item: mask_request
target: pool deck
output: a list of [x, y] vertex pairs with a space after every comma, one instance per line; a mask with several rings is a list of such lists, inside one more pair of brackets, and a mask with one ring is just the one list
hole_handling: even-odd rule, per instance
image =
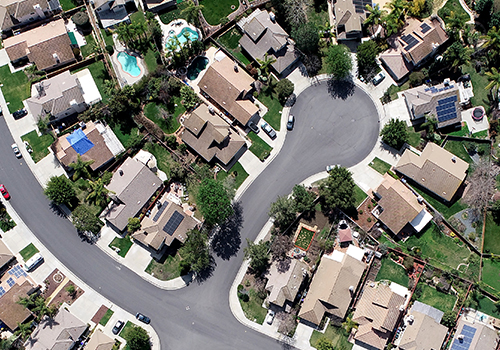
[[194, 90], [195, 92], [199, 94], [200, 90], [198, 86], [198, 84], [201, 79], [204, 75], [210, 65], [213, 64], [214, 60], [215, 53], [218, 51], [218, 48], [211, 46], [205, 53], [205, 57], [206, 57], [210, 60], [207, 64], [205, 69], [199, 73], [197, 78], [196, 79], [191, 81], [192, 80], [185, 79], [189, 86], [191, 86]]
[[[183, 28], [187, 27], [197, 32], [199, 39], [197, 40], [202, 40], [202, 34], [200, 30], [187, 22], [183, 19], [177, 19], [172, 21], [168, 24], [164, 24], [160, 19], [158, 15], [155, 16], [162, 30], [163, 34], [163, 46], [165, 47], [167, 42], [170, 37], [170, 31], [174, 31], [176, 36], [180, 34]], [[174, 25], [178, 23], [180, 25]]]
[[[111, 58], [112, 65], [115, 72], [119, 81], [120, 87], [124, 87], [126, 85], [132, 85], [139, 81], [144, 75], [148, 72], [143, 59], [140, 55], [130, 50], [123, 45], [117, 38], [117, 34], [113, 34], [113, 39], [115, 46], [115, 50]], [[138, 77], [134, 77], [124, 71], [123, 70], [121, 64], [118, 60], [117, 56], [119, 52], [124, 52], [128, 54], [137, 58], [137, 62], [141, 72]]]

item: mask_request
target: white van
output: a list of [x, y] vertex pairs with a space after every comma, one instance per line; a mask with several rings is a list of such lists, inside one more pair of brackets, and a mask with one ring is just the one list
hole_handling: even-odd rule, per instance
[[25, 264], [24, 266], [26, 271], [30, 271], [43, 262], [44, 258], [43, 257], [40, 253], [37, 253], [31, 257]]

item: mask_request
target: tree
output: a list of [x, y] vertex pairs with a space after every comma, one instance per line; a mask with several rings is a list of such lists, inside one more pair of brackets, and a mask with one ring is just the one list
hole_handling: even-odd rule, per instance
[[356, 55], [358, 64], [358, 74], [364, 77], [368, 77], [379, 67], [376, 61], [376, 57], [378, 54], [379, 50], [377, 45], [375, 41], [370, 40], [362, 43], [358, 46]]
[[259, 275], [264, 272], [267, 268], [269, 264], [269, 259], [268, 246], [267, 242], [261, 241], [257, 244], [251, 241], [247, 237], [247, 245], [244, 249], [245, 258], [250, 260], [250, 266], [257, 275]]
[[188, 0], [187, 2], [187, 6], [182, 10], [181, 9], [181, 14], [188, 22], [194, 24], [197, 28], [199, 25], [199, 12], [205, 7], [202, 5], [195, 5], [195, 4], [192, 0]]
[[491, 55], [494, 60], [497, 57], [500, 50], [500, 30], [496, 27], [492, 27], [485, 36], [481, 38], [486, 41], [483, 43], [482, 48], [486, 49], [490, 49], [488, 51]]
[[49, 307], [45, 298], [44, 298], [40, 296], [35, 299], [35, 304], [33, 309], [32, 310], [37, 316], [37, 321], [43, 320], [44, 316], [49, 316], [47, 317], [51, 318], [57, 313], [57, 309], [53, 307]]
[[277, 234], [271, 244], [270, 251], [271, 251], [273, 260], [278, 261], [282, 261], [287, 258], [286, 254], [292, 249], [293, 245], [290, 236], [281, 234]]
[[1, 338], [0, 336], [0, 350], [13, 350], [17, 348], [14, 345], [16, 338], [15, 336], [12, 336], [8, 338]]
[[308, 22], [296, 27], [293, 27], [291, 35], [294, 39], [296, 43], [297, 48], [301, 51], [307, 54], [314, 53], [318, 51], [318, 46], [320, 38], [317, 27], [312, 22]]
[[312, 4], [312, 0], [284, 0], [284, 7], [286, 19], [291, 27], [297, 27], [306, 22], [307, 20], [307, 12], [309, 8], [310, 8]]
[[491, 175], [491, 165], [489, 159], [486, 157], [482, 157], [473, 169], [472, 175], [469, 176], [469, 188], [463, 200], [473, 211], [474, 218], [479, 218], [487, 207], [489, 201], [495, 190], [495, 177]]
[[322, 67], [322, 62], [320, 58], [317, 55], [313, 54], [308, 54], [310, 55], [306, 55], [303, 61], [307, 71], [308, 76], [313, 76], [317, 75], [317, 74]]
[[462, 45], [460, 42], [456, 41], [446, 50], [443, 56], [445, 61], [452, 67], [455, 72], [463, 65], [470, 63], [471, 53], [471, 49]]
[[258, 58], [256, 59], [260, 67], [261, 72], [264, 72], [267, 77], [269, 74], [269, 68], [272, 64], [276, 62], [276, 59], [272, 57], [269, 57], [268, 53], [266, 52], [264, 56], [264, 59], [262, 60]]
[[50, 121], [50, 115], [48, 114], [44, 115], [39, 115], [37, 119], [37, 127], [39, 131], [41, 134], [45, 134], [47, 131], [48, 125]]
[[57, 205], [62, 204], [69, 204], [76, 197], [76, 193], [74, 189], [72, 184], [68, 178], [63, 175], [59, 176], [54, 176], [50, 178], [44, 191], [45, 195], [52, 201]]
[[18, 327], [18, 328], [14, 334], [20, 336], [22, 340], [26, 340], [29, 336], [31, 333], [32, 322], [31, 321], [27, 323], [17, 323]]
[[384, 7], [390, 10], [390, 12], [388, 16], [390, 16], [393, 21], [398, 25], [398, 28], [400, 28], [404, 25], [405, 21], [405, 19], [408, 9], [408, 4], [407, 0], [391, 0], [390, 2], [384, 5]]
[[295, 314], [282, 311], [282, 312], [277, 312], [276, 317], [279, 321], [278, 332], [286, 336], [291, 336], [291, 333], [294, 331], [297, 324]]
[[71, 296], [74, 297], [76, 293], [76, 289], [74, 285], [72, 284], [71, 284], [66, 288], [66, 292]]
[[341, 210], [345, 210], [353, 207], [355, 202], [354, 193], [355, 184], [351, 173], [346, 167], [336, 166], [331, 170], [330, 170], [328, 178], [320, 184], [319, 193], [327, 208], [332, 209], [337, 208]]
[[292, 196], [294, 200], [295, 204], [295, 212], [302, 213], [307, 211], [311, 211], [314, 207], [314, 202], [316, 195], [312, 192], [306, 190], [305, 186], [301, 185], [295, 185], [292, 192]]
[[408, 142], [409, 137], [405, 121], [395, 119], [391, 119], [383, 128], [380, 134], [382, 137], [382, 141], [388, 145], [398, 150], [402, 147], [404, 143]]
[[296, 217], [296, 206], [294, 200], [285, 196], [278, 196], [277, 200], [271, 204], [269, 212], [269, 216], [274, 219], [274, 225], [284, 231], [288, 226], [292, 224]]
[[90, 174], [88, 170], [88, 167], [95, 162], [95, 160], [83, 161], [80, 155], [78, 153], [77, 157], [77, 161], [73, 163], [69, 164], [69, 165], [73, 170], [74, 171], [73, 176], [73, 181], [77, 180], [81, 177], [86, 178], [90, 178]]
[[365, 25], [372, 26], [377, 26], [382, 23], [382, 19], [386, 16], [387, 12], [387, 11], [381, 9], [378, 3], [373, 6], [371, 6], [367, 4], [365, 9], [370, 13], [364, 22]]
[[353, 328], [356, 329], [358, 328], [358, 324], [357, 323], [353, 321], [353, 315], [351, 314], [349, 315], [348, 315], [345, 321], [345, 322], [342, 323], [342, 328], [347, 332], [345, 333], [350, 334]]
[[202, 182], [199, 188], [197, 199], [200, 212], [203, 216], [207, 225], [212, 226], [222, 223], [234, 213], [231, 204], [231, 197], [221, 182], [215, 180], [210, 178], [206, 178]]
[[403, 260], [403, 265], [407, 271], [411, 271], [413, 270], [414, 262], [414, 258], [409, 256], [405, 256], [405, 258]]
[[199, 272], [207, 268], [210, 264], [210, 254], [208, 244], [208, 239], [206, 234], [199, 231], [199, 230], [194, 229], [189, 231], [187, 235], [188, 236], [183, 246], [180, 250], [180, 254], [185, 262], [189, 264], [191, 271]]
[[490, 209], [494, 220], [497, 224], [500, 224], [500, 200], [497, 200], [492, 206]]
[[319, 350], [335, 350], [335, 348], [331, 340], [323, 336], [318, 341], [316, 345], [316, 349]]
[[468, 18], [468, 16], [462, 13], [453, 11], [450, 11], [450, 13], [446, 18], [446, 25], [449, 33], [458, 38], [458, 33], [463, 30], [465, 24]]
[[425, 10], [426, 6], [426, 0], [412, 0], [414, 1], [409, 2], [409, 7], [408, 7], [410, 14], [414, 17], [418, 17], [418, 18], [422, 17], [422, 14]]
[[95, 181], [89, 181], [91, 192], [87, 195], [86, 200], [88, 203], [97, 205], [98, 206], [103, 207], [107, 204], [108, 200], [108, 194], [115, 193], [107, 189], [104, 182], [102, 178], [99, 178]]
[[489, 72], [485, 72], [486, 75], [489, 81], [488, 85], [484, 89], [489, 89], [493, 94], [499, 91], [500, 87], [500, 72], [495, 67], [491, 67], [491, 69]]
[[423, 72], [419, 71], [413, 71], [409, 76], [409, 82], [410, 86], [415, 87], [422, 85], [425, 79], [425, 75]]
[[78, 11], [76, 14], [71, 17], [72, 20], [75, 24], [76, 25], [80, 27], [87, 27], [89, 24], [89, 17], [85, 11]]
[[141, 327], [134, 325], [128, 329], [123, 336], [127, 343], [127, 347], [131, 350], [151, 350], [151, 343], [150, 338], [146, 330]]
[[199, 104], [199, 99], [194, 91], [188, 86], [183, 86], [180, 90], [180, 95], [182, 99], [184, 107], [188, 110], [192, 109], [198, 102]]
[[82, 204], [73, 210], [72, 215], [73, 226], [74, 225], [78, 232], [85, 233], [90, 233], [96, 236], [99, 234], [103, 224], [102, 222], [93, 212], [88, 205]]
[[328, 74], [332, 75], [333, 78], [337, 80], [341, 80], [348, 77], [352, 68], [352, 61], [348, 47], [344, 45], [340, 44], [338, 45], [330, 46], [328, 50], [326, 59], [327, 71]]
[[129, 233], [133, 233], [140, 229], [141, 225], [140, 219], [138, 218], [132, 217], [128, 219], [127, 229]]
[[286, 78], [281, 80], [277, 83], [275, 87], [275, 91], [278, 95], [278, 97], [281, 103], [284, 104], [288, 97], [293, 93], [294, 89], [294, 84], [288, 79]]
[[456, 314], [452, 311], [446, 311], [443, 316], [441, 321], [441, 325], [442, 324], [447, 327], [450, 328], [454, 327], [456, 318]]

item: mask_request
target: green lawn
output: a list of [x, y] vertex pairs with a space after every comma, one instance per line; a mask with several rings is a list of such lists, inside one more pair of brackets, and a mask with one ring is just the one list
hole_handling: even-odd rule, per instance
[[118, 255], [124, 258], [131, 247], [133, 243], [130, 237], [128, 235], [123, 238], [116, 237], [113, 240], [109, 245], [110, 248], [115, 247], [120, 249], [120, 251]]
[[95, 40], [92, 34], [90, 34], [85, 36], [86, 41], [86, 45], [85, 45], [80, 48], [82, 57], [87, 58], [92, 52], [93, 47], [95, 47]]
[[272, 147], [268, 145], [265, 141], [256, 134], [253, 132], [249, 132], [247, 136], [252, 142], [252, 146], [248, 149], [254, 154], [262, 161], [264, 161], [269, 155], [272, 149]]
[[452, 11], [458, 16], [463, 17], [467, 22], [470, 18], [467, 13], [463, 8], [460, 3], [459, 0], [448, 0], [444, 6], [438, 11], [438, 14], [445, 23], [448, 24], [448, 17], [451, 11]]
[[130, 19], [132, 23], [146, 23], [146, 19], [143, 11], [139, 10], [130, 15]]
[[242, 35], [239, 30], [235, 26], [230, 30], [229, 30], [223, 35], [218, 38], [218, 42], [222, 45], [231, 53], [242, 63], [246, 66], [251, 63], [250, 59], [244, 54], [242, 50], [239, 46], [239, 40], [241, 39]]
[[369, 166], [378, 172], [383, 175], [391, 168], [391, 165], [382, 160], [377, 157], [376, 157], [370, 162]]
[[72, 9], [78, 6], [73, 0], [60, 0], [59, 2], [61, 6], [63, 11], [67, 11]]
[[160, 170], [166, 173], [169, 178], [171, 177], [170, 173], [170, 169], [174, 164], [175, 162], [169, 152], [162, 146], [160, 144], [146, 143], [144, 147], [145, 150], [153, 154], [157, 160], [158, 166]]
[[22, 136], [21, 139], [24, 141], [28, 141], [33, 150], [31, 156], [35, 163], [36, 163], [42, 159], [50, 153], [48, 147], [53, 143], [54, 139], [51, 134], [43, 134], [40, 138], [37, 132], [38, 131], [34, 130]]
[[500, 226], [496, 224], [489, 210], [486, 217], [485, 229], [484, 244], [484, 253], [490, 253], [500, 255]]
[[101, 29], [100, 28], [101, 32], [103, 39], [104, 37], [105, 45], [114, 46], [113, 38], [112, 37], [112, 33], [110, 32], [108, 33], [105, 29]]
[[444, 312], [448, 311], [452, 311], [457, 300], [456, 296], [450, 294], [446, 294], [436, 290], [436, 289], [425, 284], [422, 284], [422, 294], [417, 300], [440, 310]]
[[99, 322], [102, 326], [106, 326], [107, 323], [114, 313], [115, 312], [110, 309], [108, 309]]
[[[239, 6], [239, 0], [199, 0], [199, 4], [204, 6], [202, 10], [203, 15], [205, 19], [209, 24], [214, 26], [219, 24], [221, 19], [228, 16], [228, 15], [236, 10]], [[232, 5], [234, 9], [231, 8]]]
[[315, 232], [305, 228], [302, 228], [295, 242], [293, 243], [298, 247], [307, 250], [314, 236]]
[[326, 22], [327, 23], [329, 22], [328, 11], [328, 9], [326, 1], [324, 2], [316, 1], [317, 4], [321, 3], [321, 5], [317, 6], [311, 6], [307, 14], [307, 21], [312, 23], [316, 25], [317, 26], [324, 26]]
[[161, 260], [157, 261], [152, 259], [150, 263], [147, 267], [145, 271], [149, 274], [153, 275], [156, 278], [163, 281], [167, 281], [176, 278], [180, 276], [179, 269], [179, 263], [181, 259], [179, 254], [171, 255], [166, 253]]
[[500, 291], [500, 262], [493, 261], [490, 259], [483, 259], [482, 277], [482, 281], [498, 291]]
[[89, 69], [94, 80], [101, 95], [103, 102], [106, 103], [110, 96], [105, 93], [104, 85], [104, 81], [110, 79], [109, 75], [107, 71], [103, 62], [101, 61], [97, 61], [85, 67], [81, 68], [71, 71], [73, 73], [85, 69]]
[[178, 120], [173, 116], [168, 118], [167, 120], [162, 117], [159, 110], [159, 106], [153, 102], [149, 102], [144, 108], [144, 113], [147, 118], [151, 120], [156, 124], [167, 134], [171, 134], [175, 132], [179, 128], [180, 124]]
[[10, 71], [8, 64], [4, 66], [0, 67], [0, 82], [3, 86], [1, 87], [5, 100], [9, 103], [8, 108], [11, 114], [12, 113], [24, 107], [22, 101], [30, 97], [31, 95], [31, 85], [24, 71], [19, 71], [13, 74]]
[[455, 136], [464, 137], [469, 135], [469, 129], [466, 122], [464, 122], [464, 124], [461, 128], [460, 130], [451, 132], [447, 135]]
[[489, 82], [487, 76], [482, 72], [476, 72], [474, 65], [471, 63], [470, 65], [462, 67], [462, 71], [465, 75], [466, 73], [470, 74], [473, 87], [474, 96], [470, 99], [473, 106], [482, 105], [485, 109], [488, 114], [490, 110], [490, 105], [488, 97], [489, 91], [485, 89]]
[[39, 252], [39, 250], [32, 244], [34, 243], [31, 243], [19, 252], [23, 259], [25, 261], [29, 260], [32, 256]]
[[392, 85], [388, 88], [388, 90], [391, 96], [391, 101], [397, 99], [398, 97], [397, 93], [408, 89], [410, 88], [409, 83], [409, 81], [406, 82], [400, 86]]
[[384, 232], [383, 236], [382, 234], [378, 240], [380, 244], [384, 244], [388, 247], [392, 248], [396, 248], [398, 246], [392, 242], [386, 235]]
[[356, 208], [364, 201], [367, 196], [367, 194], [360, 188], [356, 185], [355, 186], [354, 191], [355, 203], [356, 204], [354, 204]]
[[168, 105], [167, 106], [167, 111], [171, 114], [176, 118], [177, 118], [181, 115], [187, 110], [181, 102], [181, 100], [182, 100], [180, 96], [175, 96], [170, 100]]
[[460, 199], [449, 206], [447, 205], [415, 186], [412, 187], [428, 202], [447, 219], [458, 212], [468, 207], [461, 203]]
[[470, 157], [461, 141], [447, 141], [445, 147], [443, 147], [447, 150], [460, 158], [470, 164], [474, 163], [473, 162], [472, 158]]
[[387, 258], [382, 259], [382, 264], [381, 268], [378, 273], [376, 279], [377, 281], [384, 280], [388, 280], [396, 283], [404, 287], [408, 287], [409, 278], [407, 273], [404, 267], [397, 264], [389, 258], [385, 257]]
[[261, 299], [253, 289], [248, 290], [249, 302], [245, 302], [239, 299], [240, 303], [246, 317], [250, 320], [260, 324], [264, 322], [265, 317], [267, 313], [267, 309], [263, 308], [262, 305], [265, 299]]
[[500, 311], [499, 309], [492, 300], [486, 297], [481, 295], [478, 302], [478, 306], [477, 310], [478, 310], [488, 315], [490, 315], [497, 318], [500, 318]]
[[128, 330], [134, 327], [134, 326], [137, 327], [137, 325], [129, 321], [127, 321], [125, 325], [119, 334], [119, 336], [123, 338], [126, 334]]
[[222, 181], [230, 175], [228, 174], [232, 174], [232, 176], [236, 175], [235, 178], [235, 190], [238, 189], [248, 176], [248, 174], [239, 162], [236, 162], [231, 169], [227, 172], [221, 169], [217, 174], [217, 180]]
[[415, 131], [413, 127], [407, 127], [408, 135], [409, 136], [408, 140], [408, 144], [416, 148], [420, 145], [421, 141], [421, 137], [420, 133]]
[[184, 1], [177, 4], [176, 7], [167, 9], [166, 11], [163, 11], [159, 13], [160, 21], [161, 19], [162, 23], [167, 24], [174, 20], [179, 19], [185, 19], [186, 15], [181, 14], [182, 9], [186, 7], [188, 2]]
[[487, 139], [488, 137], [488, 130], [483, 130], [472, 134], [473, 139], [474, 138]]
[[146, 65], [148, 72], [154, 72], [158, 66], [158, 64], [156, 58], [155, 53], [150, 47], [144, 56], [144, 61]]
[[353, 348], [353, 344], [349, 343], [345, 332], [342, 328], [334, 326], [330, 323], [324, 333], [314, 330], [310, 339], [310, 345], [316, 348], [318, 340], [324, 337], [332, 341], [333, 345], [333, 349], [344, 350], [349, 350]]
[[258, 97], [258, 100], [265, 105], [268, 109], [267, 113], [263, 116], [264, 120], [268, 122], [276, 131], [280, 131], [281, 119], [281, 115], [280, 111], [282, 111], [283, 107], [279, 101], [278, 96], [270, 87], [267, 87], [262, 89], [262, 90]]
[[112, 129], [115, 134], [124, 147], [127, 148], [132, 135], [137, 135], [138, 131], [138, 128], [133, 128], [129, 130], [125, 130], [122, 125], [118, 124], [114, 124], [116, 125], [113, 125]]

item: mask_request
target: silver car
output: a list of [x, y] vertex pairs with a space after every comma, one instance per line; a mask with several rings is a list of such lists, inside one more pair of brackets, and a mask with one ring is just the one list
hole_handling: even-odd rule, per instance
[[270, 138], [274, 140], [277, 136], [276, 132], [275, 131], [267, 122], [263, 122], [261, 125], [261, 128], [267, 133]]
[[22, 156], [22, 155], [16, 143], [15, 143], [11, 145], [11, 147], [13, 151], [17, 158], [21, 158]]

